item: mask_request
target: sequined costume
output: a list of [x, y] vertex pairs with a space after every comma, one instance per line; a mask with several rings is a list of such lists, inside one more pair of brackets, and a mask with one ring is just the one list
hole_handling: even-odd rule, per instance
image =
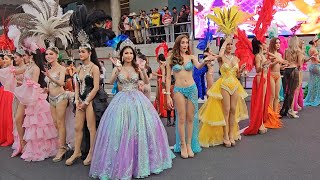
[[224, 117], [223, 110], [221, 89], [225, 90], [231, 95], [237, 92], [239, 96], [237, 104], [235, 118], [236, 122], [233, 130], [235, 140], [239, 140], [240, 136], [238, 122], [248, 118], [248, 113], [244, 98], [248, 96], [248, 95], [240, 83], [236, 76], [238, 68], [238, 64], [233, 67], [226, 63], [223, 63], [220, 68], [221, 76], [212, 86], [207, 93], [209, 97], [208, 99], [199, 110], [199, 116], [202, 123], [202, 127], [200, 128], [199, 139], [201, 146], [206, 147], [212, 146], [219, 145], [223, 143], [223, 128], [226, 124]]
[[[198, 109], [198, 92], [196, 84], [194, 84], [188, 87], [179, 87], [175, 86], [173, 90], [175, 94], [180, 93], [189, 100], [191, 101], [194, 106], [194, 111], [193, 130], [191, 142], [191, 147], [194, 153], [198, 153], [201, 152], [201, 149], [198, 138], [199, 130]], [[178, 73], [176, 72], [180, 72], [183, 69], [187, 71], [192, 71], [194, 66], [193, 65], [191, 61], [190, 61], [183, 66], [176, 64], [172, 67], [173, 72]], [[180, 123], [176, 122], [176, 143], [174, 147], [174, 152], [180, 152], [181, 150], [180, 139], [178, 130], [179, 124]], [[179, 112], [175, 112], [177, 121], [179, 120], [178, 113]]]
[[308, 91], [307, 95], [304, 100], [304, 105], [307, 106], [316, 106], [320, 105], [320, 64], [311, 64], [309, 70], [310, 74], [310, 78], [308, 84]]
[[116, 94], [110, 103], [103, 115], [97, 133], [93, 156], [89, 175], [94, 178], [107, 179], [119, 179], [123, 180], [135, 178], [143, 178], [148, 176], [152, 173], [157, 174], [164, 170], [172, 167], [172, 163], [173, 153], [170, 151], [166, 131], [157, 112], [147, 97], [143, 93], [138, 90], [138, 82], [139, 78], [138, 74], [134, 72], [129, 72], [130, 76], [128, 79], [124, 74], [119, 74], [117, 78], [121, 91]]
[[[68, 99], [68, 95], [64, 92], [56, 96], [50, 96], [49, 94], [48, 100], [49, 98], [49, 102], [51, 106], [56, 107], [57, 105], [57, 104], [66, 99]], [[48, 88], [50, 84], [51, 85], [55, 88], [60, 86], [59, 85], [50, 80], [48, 77], [45, 77], [45, 80], [48, 85]], [[59, 80], [60, 75], [57, 73], [52, 73], [51, 76], [53, 79], [58, 80]]]
[[[83, 78], [84, 79], [80, 79], [78, 75], [75, 75], [79, 85], [79, 97], [80, 101], [84, 102], [94, 87], [94, 80], [92, 74], [92, 69], [93, 65], [85, 74]], [[101, 86], [100, 86], [99, 90], [96, 95], [93, 99], [92, 102], [93, 109], [95, 113], [96, 119], [96, 127], [98, 128], [100, 121], [101, 118], [104, 112], [108, 105], [107, 100], [108, 97]], [[82, 147], [81, 146], [82, 152], [82, 157], [86, 157], [89, 152], [90, 146], [90, 133], [87, 127], [87, 121], [85, 121], [83, 130], [83, 134]], [[81, 67], [80, 69], [80, 70], [84, 67]]]

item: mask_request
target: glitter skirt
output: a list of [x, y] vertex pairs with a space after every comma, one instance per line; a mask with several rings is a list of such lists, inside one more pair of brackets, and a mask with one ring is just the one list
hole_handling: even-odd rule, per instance
[[127, 91], [121, 91], [117, 93], [104, 113], [101, 119], [97, 133], [93, 156], [89, 175], [92, 177], [102, 179], [122, 179], [143, 178], [148, 176], [152, 173], [157, 174], [164, 170], [172, 167], [172, 159], [174, 156], [169, 147], [167, 133], [157, 112], [147, 97], [139, 91], [135, 89]]

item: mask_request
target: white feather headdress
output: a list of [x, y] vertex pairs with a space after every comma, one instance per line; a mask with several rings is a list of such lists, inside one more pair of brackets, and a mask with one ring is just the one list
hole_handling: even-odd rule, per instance
[[20, 13], [12, 15], [9, 24], [18, 26], [21, 30], [21, 34], [19, 40], [19, 46], [24, 46], [24, 39], [29, 37], [36, 36], [45, 41], [49, 42], [49, 47], [55, 47], [55, 39], [60, 39], [65, 49], [68, 44], [68, 39], [71, 43], [73, 41], [72, 34], [71, 35], [72, 28], [69, 24], [70, 17], [74, 11], [69, 11], [63, 14], [61, 9], [59, 5], [59, 0], [22, 0], [23, 2], [22, 7], [25, 13]]

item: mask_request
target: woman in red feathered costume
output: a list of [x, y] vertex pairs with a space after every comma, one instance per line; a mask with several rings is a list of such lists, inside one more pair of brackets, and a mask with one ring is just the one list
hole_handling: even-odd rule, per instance
[[[6, 91], [0, 82], [0, 146], [10, 146], [13, 142], [13, 118], [12, 107], [14, 96], [12, 92]], [[0, 49], [4, 49], [10, 51], [14, 50], [14, 46], [12, 40], [11, 42], [7, 36], [7, 30], [5, 27], [4, 34], [0, 36]], [[0, 68], [4, 68], [9, 66], [13, 64], [13, 55], [10, 53], [4, 53], [0, 54], [2, 62]]]

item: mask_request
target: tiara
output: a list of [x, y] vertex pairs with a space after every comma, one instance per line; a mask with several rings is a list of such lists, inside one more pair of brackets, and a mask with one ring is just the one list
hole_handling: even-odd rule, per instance
[[14, 56], [10, 51], [2, 50], [2, 52], [0, 54], [4, 55], [5, 56], [9, 56], [13, 57]]
[[83, 29], [81, 29], [78, 34], [77, 37], [77, 38], [81, 45], [79, 48], [79, 49], [82, 48], [87, 48], [91, 50], [92, 48], [90, 44], [89, 43], [89, 37]]
[[26, 54], [24, 50], [22, 49], [18, 49], [14, 52], [22, 56]]
[[135, 49], [135, 45], [134, 44], [128, 37], [127, 39], [123, 41], [120, 45], [120, 48], [119, 48], [121, 52], [124, 47], [128, 47], [128, 46], [133, 48], [134, 49]]

